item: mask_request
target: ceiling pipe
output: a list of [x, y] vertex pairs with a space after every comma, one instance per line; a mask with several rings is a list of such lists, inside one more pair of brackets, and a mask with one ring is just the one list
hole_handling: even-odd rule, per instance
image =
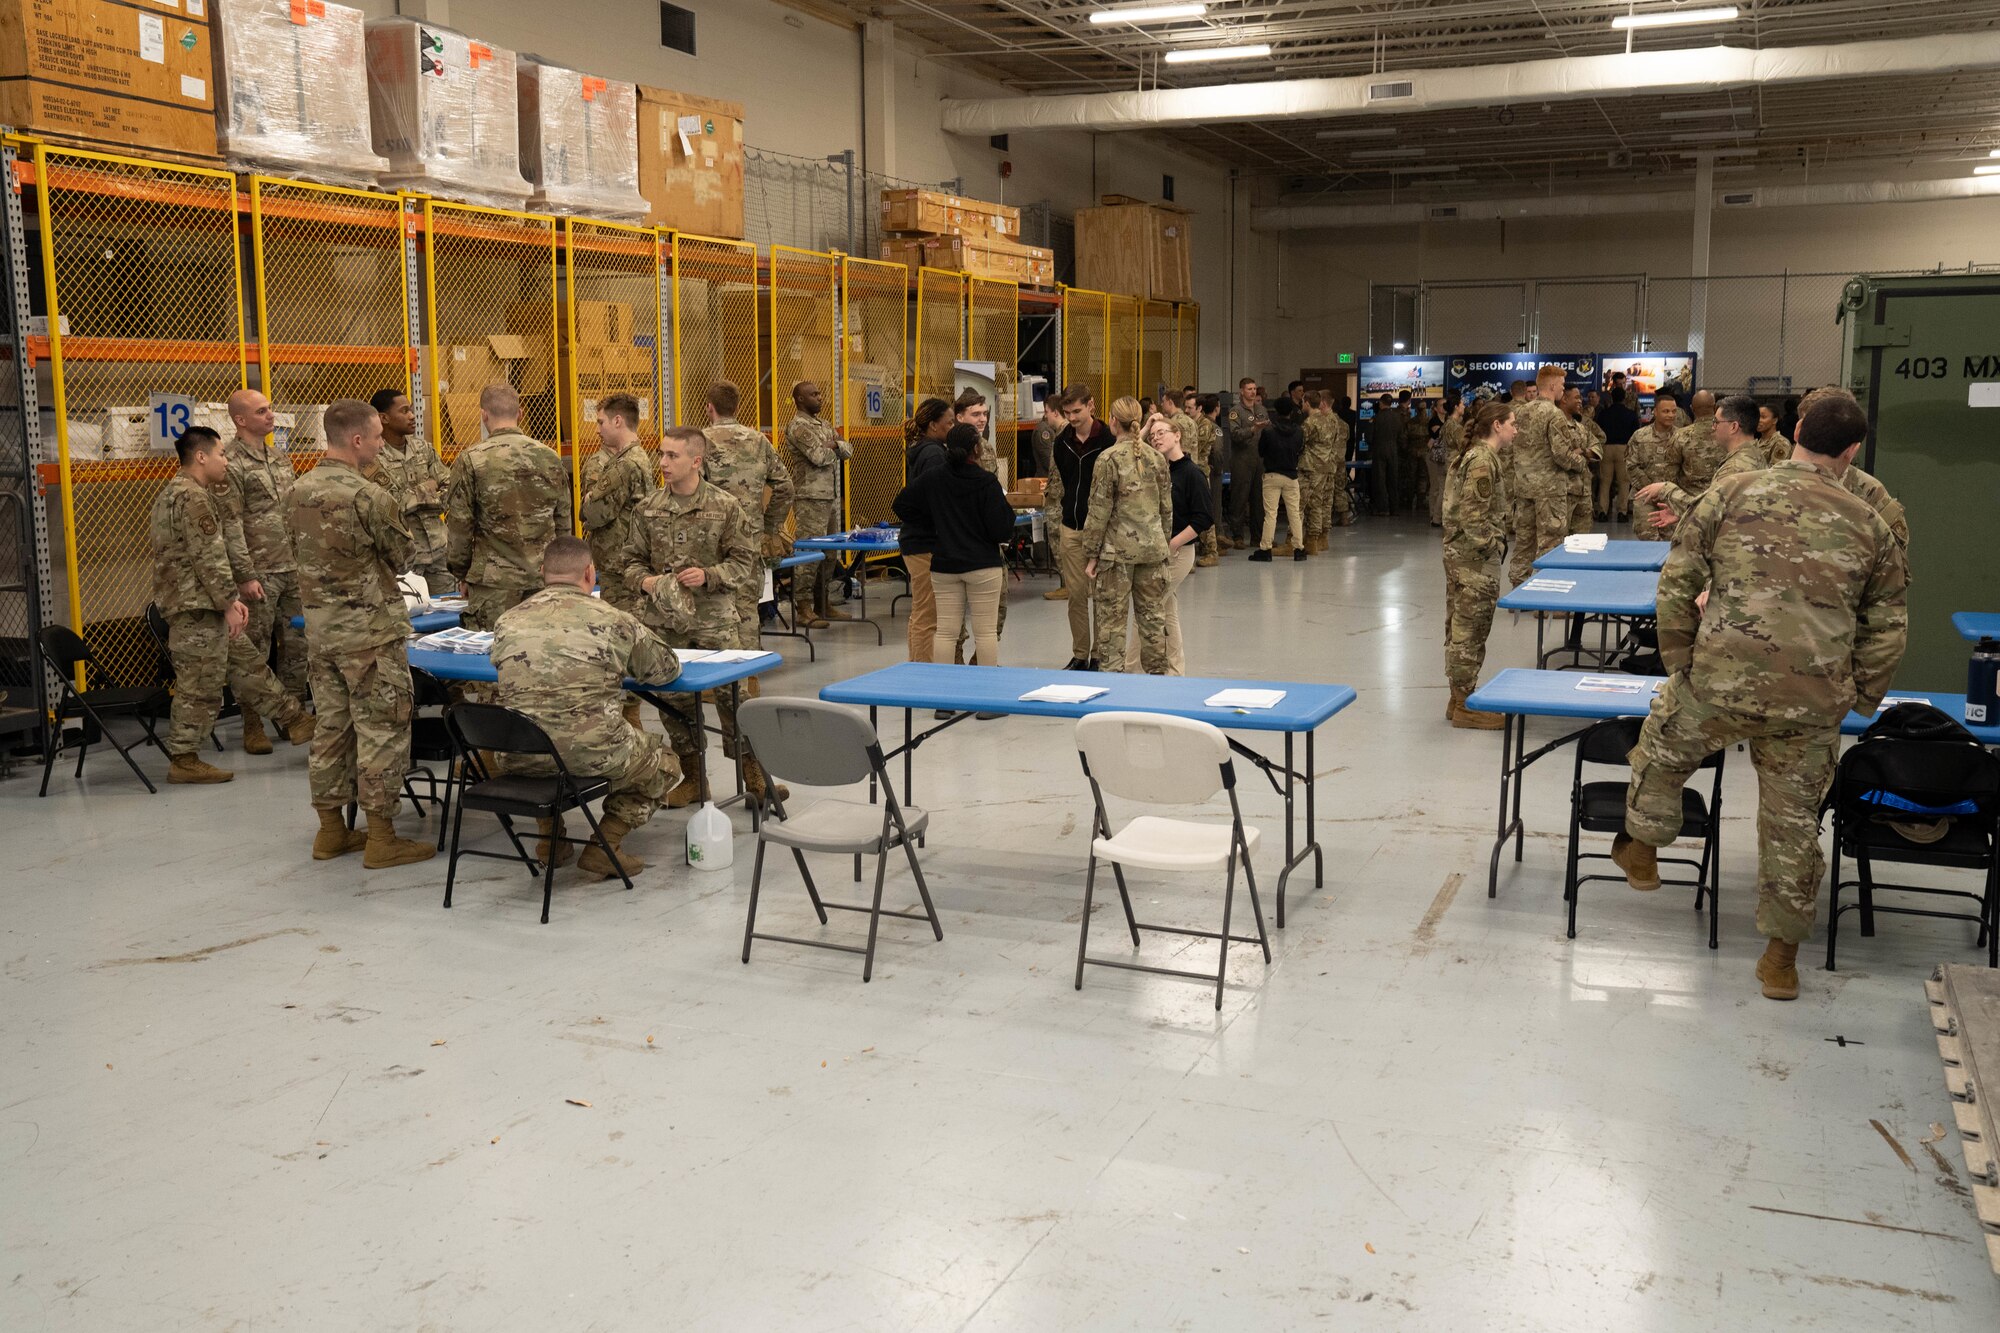
[[[1749, 85], [1922, 75], [2000, 66], [2000, 31], [1954, 33], [1912, 38], [1758, 50], [1723, 46], [1661, 50], [1377, 74], [1078, 95], [944, 100], [941, 125], [947, 132], [976, 135], [1043, 130], [1128, 130], [1238, 122], [1400, 115], [1414, 111], [1654, 93], [1717, 91]], [[1412, 85], [1409, 96], [1371, 98], [1371, 87], [1399, 83]]]
[[[1531, 196], [1518, 198], [1383, 204], [1315, 204], [1269, 206], [1252, 209], [1250, 224], [1254, 231], [1318, 230], [1460, 221], [1491, 221], [1527, 218], [1605, 216], [1675, 212], [1693, 213], [1696, 195], [1690, 191]], [[1773, 208], [1929, 201], [2000, 196], [2000, 176], [1895, 182], [1891, 181], [1803, 186], [1763, 186], [1719, 187], [1716, 193], [1721, 207]], [[1456, 210], [1448, 217], [1433, 216], [1432, 209]], [[1735, 195], [1749, 196], [1744, 204], [1726, 202]]]

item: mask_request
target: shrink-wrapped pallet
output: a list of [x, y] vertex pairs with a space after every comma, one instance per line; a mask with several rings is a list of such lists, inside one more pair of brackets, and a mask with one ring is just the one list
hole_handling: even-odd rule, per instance
[[649, 204], [638, 188], [637, 95], [636, 85], [610, 80], [524, 57], [518, 62], [519, 136], [521, 160], [534, 190], [530, 206], [545, 211], [636, 222], [644, 217]]
[[436, 25], [398, 17], [367, 22], [368, 98], [375, 150], [390, 161], [382, 184], [490, 207], [520, 208], [531, 191], [520, 170], [516, 53]]
[[373, 151], [367, 104], [363, 14], [356, 8], [315, 0], [215, 0], [218, 30], [218, 138], [227, 164], [238, 170], [299, 176], [333, 183], [371, 185], [388, 164]]

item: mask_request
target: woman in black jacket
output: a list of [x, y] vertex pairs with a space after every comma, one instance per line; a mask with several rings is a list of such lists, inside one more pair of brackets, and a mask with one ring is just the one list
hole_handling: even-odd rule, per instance
[[952, 425], [944, 441], [945, 463], [913, 477], [892, 504], [907, 528], [915, 524], [933, 535], [929, 573], [936, 609], [930, 661], [949, 661], [968, 609], [977, 661], [982, 666], [999, 666], [998, 610], [1006, 576], [1000, 547], [1013, 533], [1016, 517], [995, 474], [980, 466], [981, 434], [971, 424]]
[[[907, 624], [909, 661], [931, 662], [937, 617], [930, 566], [936, 538], [928, 523], [904, 521], [898, 543], [910, 586], [911, 606]], [[938, 398], [927, 398], [919, 405], [911, 421], [905, 425], [906, 449], [906, 486], [945, 463], [944, 436], [952, 424], [951, 405]]]

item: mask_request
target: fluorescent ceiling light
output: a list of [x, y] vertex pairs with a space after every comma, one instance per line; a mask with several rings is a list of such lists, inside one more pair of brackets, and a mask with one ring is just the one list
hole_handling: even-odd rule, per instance
[[1392, 350], [1399, 352], [1406, 350], [1406, 343], [1398, 341], [1392, 344]]
[[2000, 166], [1989, 166], [1974, 167], [1973, 174], [1979, 176], [2000, 175]]
[[2000, 158], [2000, 147], [1989, 151], [1989, 157], [1996, 158]]
[[1267, 43], [1236, 46], [1170, 50], [1164, 57], [1166, 63], [1178, 64], [1266, 57], [1271, 54], [1271, 46]]
[[[1393, 137], [1399, 132], [1395, 127], [1374, 127], [1368, 128], [1326, 130], [1318, 132], [1315, 137], [1320, 140], [1340, 140]], [[1996, 152], [1995, 156], [2000, 156], [2000, 152]]]
[[1738, 7], [1730, 5], [1709, 8], [1677, 10], [1615, 16], [1612, 20], [1612, 28], [1620, 30], [1628, 30], [1726, 22], [1735, 20], [1739, 15]]
[[1426, 156], [1426, 149], [1419, 147], [1387, 147], [1385, 148], [1361, 149], [1352, 151], [1348, 156], [1355, 161], [1395, 159], [1393, 158], [1414, 158]]
[[1123, 23], [1134, 24], [1161, 22], [1203, 17], [1207, 9], [1207, 3], [1177, 3], [1173, 4], [1149, 5], [1098, 11], [1089, 14], [1089, 22], [1098, 25]]
[[1732, 106], [1706, 109], [1697, 109], [1670, 111], [1661, 113], [1660, 120], [1671, 121], [1701, 119], [1721, 116], [1738, 117], [1749, 114], [1753, 108], [1747, 106]]

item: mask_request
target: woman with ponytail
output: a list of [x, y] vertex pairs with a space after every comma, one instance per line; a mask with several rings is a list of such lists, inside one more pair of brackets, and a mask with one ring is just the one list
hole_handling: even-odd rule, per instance
[[1095, 657], [1101, 671], [1129, 670], [1126, 648], [1127, 606], [1131, 606], [1138, 627], [1140, 663], [1147, 674], [1170, 674], [1172, 661], [1165, 614], [1172, 585], [1168, 571], [1168, 540], [1173, 517], [1170, 473], [1166, 460], [1140, 438], [1141, 405], [1128, 395], [1113, 402], [1108, 417], [1116, 442], [1098, 457], [1091, 486], [1088, 515], [1082, 536], [1086, 578], [1096, 582]]
[[[936, 532], [921, 520], [903, 523], [899, 544], [910, 586], [911, 608], [907, 623], [909, 661], [932, 662], [932, 644], [936, 623], [936, 606], [931, 573], [932, 554], [936, 544]], [[950, 404], [939, 398], [926, 398], [904, 428], [906, 448], [905, 483], [907, 487], [932, 470], [946, 465], [945, 436], [953, 423]]]
[[998, 611], [1006, 577], [1000, 547], [1013, 533], [1016, 518], [996, 475], [982, 466], [982, 433], [971, 424], [954, 424], [945, 436], [945, 463], [911, 479], [892, 505], [907, 527], [917, 524], [934, 536], [928, 571], [936, 606], [930, 661], [951, 661], [954, 644], [970, 610], [970, 629], [979, 666], [999, 666]]

